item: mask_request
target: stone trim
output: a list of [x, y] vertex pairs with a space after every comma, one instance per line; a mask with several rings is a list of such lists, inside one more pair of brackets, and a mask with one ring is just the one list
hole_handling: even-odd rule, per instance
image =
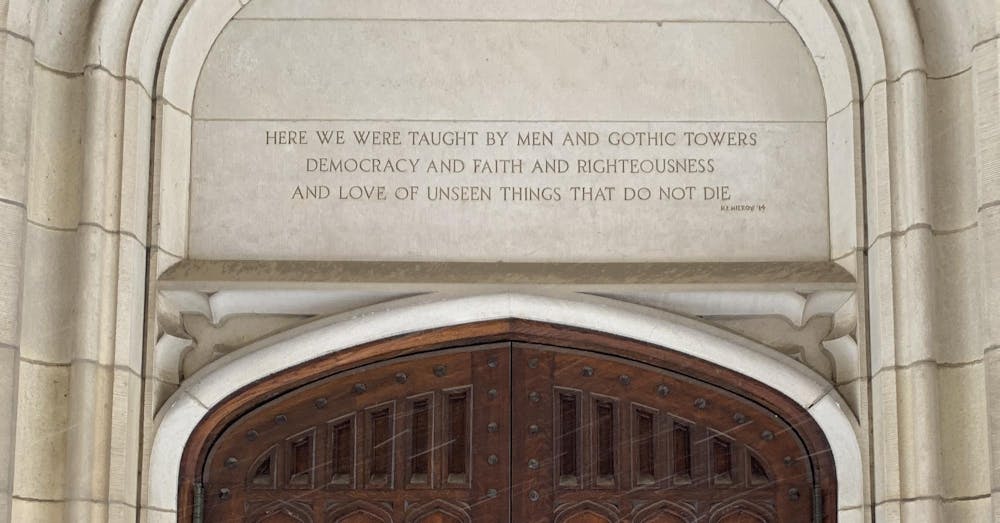
[[744, 262], [722, 263], [524, 263], [332, 261], [327, 262], [287, 261], [222, 261], [184, 260], [165, 271], [157, 282], [160, 289], [186, 289], [196, 286], [223, 287], [227, 284], [296, 283], [365, 283], [398, 285], [407, 284], [515, 284], [548, 285], [574, 284], [609, 285], [689, 284], [740, 285], [764, 284], [773, 285], [790, 284], [834, 290], [855, 291], [856, 282], [853, 276], [840, 266], [830, 262]]

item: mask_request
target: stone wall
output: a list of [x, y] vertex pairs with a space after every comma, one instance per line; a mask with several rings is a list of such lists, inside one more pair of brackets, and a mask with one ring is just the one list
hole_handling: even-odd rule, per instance
[[[306, 323], [418, 294], [523, 290], [537, 286], [537, 274], [489, 274], [490, 285], [411, 276], [409, 282], [380, 283], [357, 277], [301, 285], [331, 268], [306, 267], [204, 279], [201, 272], [167, 273], [187, 255], [191, 109], [200, 69], [217, 35], [243, 6], [238, 0], [0, 1], [2, 115], [0, 134], [0, 521], [169, 521], [168, 508], [147, 505], [146, 472], [161, 409], [186, 379], [217, 358]], [[841, 509], [844, 521], [1000, 521], [1000, 300], [1000, 174], [1000, 80], [997, 5], [987, 0], [770, 0], [810, 49], [825, 89], [831, 169], [853, 173], [847, 184], [830, 187], [844, 205], [831, 208], [831, 215], [850, 217], [831, 229], [831, 257], [858, 280], [826, 287], [793, 271], [785, 280], [753, 281], [753, 273], [714, 272], [708, 267], [629, 285], [581, 284], [581, 273], [549, 274], [545, 285], [566, 294], [594, 294], [671, 311], [741, 334], [802, 362], [837, 388], [857, 418], [865, 500]]]

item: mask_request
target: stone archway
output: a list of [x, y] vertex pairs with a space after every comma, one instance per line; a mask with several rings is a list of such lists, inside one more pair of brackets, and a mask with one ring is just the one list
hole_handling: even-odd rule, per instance
[[[812, 426], [810, 449], [822, 449], [816, 454], [825, 460], [824, 506], [831, 516], [839, 508], [847, 508], [862, 495], [860, 455], [851, 418], [846, 414], [837, 395], [793, 361], [777, 358], [760, 347], [702, 329], [694, 322], [639, 307], [625, 309], [600, 299], [568, 300], [551, 297], [501, 294], [488, 296], [454, 297], [442, 301], [412, 300], [394, 310], [329, 320], [223, 359], [190, 379], [169, 403], [161, 417], [151, 458], [150, 503], [165, 513], [184, 515], [193, 503], [193, 490], [187, 487], [177, 488], [178, 471], [188, 486], [193, 485], [202, 449], [185, 451], [185, 442], [209, 442], [214, 432], [260, 402], [261, 394], [277, 394], [337, 370], [412, 352], [418, 348], [435, 349], [471, 343], [510, 340], [566, 346], [568, 338], [572, 348], [607, 351], [607, 339], [628, 346], [619, 354], [648, 363], [660, 360], [662, 367], [682, 368], [699, 379], [718, 384], [734, 384], [770, 410]], [[678, 358], [671, 364], [662, 359]]]
[[[590, 331], [521, 320], [499, 320], [432, 330], [349, 349], [285, 370], [246, 389], [214, 408], [196, 429], [186, 449], [179, 486], [180, 520], [381, 521], [378, 509], [398, 521], [520, 521], [683, 521], [740, 519], [745, 512], [764, 521], [832, 520], [835, 516], [835, 472], [826, 437], [804, 409], [767, 386], [674, 351]], [[649, 508], [665, 498], [697, 515], [686, 518]], [[344, 511], [360, 499], [371, 505]], [[192, 510], [205, 510], [203, 515], [191, 518]]]

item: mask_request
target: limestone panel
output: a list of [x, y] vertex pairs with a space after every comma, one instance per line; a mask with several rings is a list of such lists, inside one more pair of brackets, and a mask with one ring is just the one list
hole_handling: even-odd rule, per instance
[[[97, 325], [104, 321], [113, 322], [112, 318], [117, 309], [119, 296], [115, 285], [107, 282], [118, 282], [122, 261], [119, 257], [122, 236], [118, 233], [93, 226], [82, 226], [77, 234], [83, 263], [78, 268], [81, 280], [76, 315], [77, 321], [84, 325]], [[75, 358], [97, 361], [104, 365], [113, 365], [116, 357], [115, 337], [110, 333], [91, 330], [79, 330], [73, 354]], [[124, 242], [134, 242], [133, 238], [125, 237]]]
[[981, 281], [982, 287], [981, 291], [982, 301], [981, 330], [983, 337], [981, 342], [983, 347], [1000, 347], [1000, 317], [997, 313], [1000, 309], [1000, 250], [995, 247], [1000, 244], [1000, 205], [995, 205], [980, 211], [980, 224], [978, 230], [980, 242], [981, 269], [982, 273]]
[[892, 262], [891, 241], [886, 237], [875, 242], [869, 250], [868, 265], [869, 277], [868, 296], [871, 307], [868, 317], [871, 336], [869, 349], [870, 355], [870, 369], [873, 374], [884, 367], [896, 364], [895, 340], [896, 336], [894, 325], [895, 308], [893, 297], [895, 291], [892, 276]]
[[9, 347], [13, 347], [18, 345], [19, 320], [22, 291], [22, 262], [24, 238], [25, 210], [19, 206], [0, 203], [0, 243], [6, 247], [0, 250], [0, 301], [3, 305], [0, 309], [0, 344]]
[[886, 84], [882, 82], [874, 85], [866, 95], [864, 107], [864, 134], [866, 141], [864, 150], [866, 170], [866, 187], [867, 237], [870, 245], [877, 237], [892, 232], [892, 221], [890, 163], [888, 151], [888, 134], [887, 97]]
[[36, 54], [38, 61], [50, 67], [69, 73], [81, 73], [85, 64], [87, 42], [89, 34], [92, 2], [85, 0], [64, 0], [37, 8], [41, 15], [37, 20], [35, 30], [32, 35], [35, 42]]
[[146, 234], [148, 226], [149, 204], [148, 192], [150, 188], [149, 163], [152, 126], [148, 123], [152, 121], [152, 102], [143, 87], [131, 80], [126, 80], [125, 85], [125, 109], [126, 119], [123, 129], [122, 146], [124, 153], [122, 157], [122, 168], [121, 223], [120, 228], [125, 231], [132, 231], [142, 242], [147, 242]]
[[113, 387], [114, 369], [89, 361], [76, 360], [70, 365], [70, 395], [68, 399], [69, 421], [66, 434], [67, 446], [65, 463], [66, 469], [66, 490], [68, 498], [74, 500], [104, 499], [108, 494], [108, 460], [111, 449], [110, 430], [113, 411], [126, 405], [111, 407], [106, 401], [93, 400], [113, 397], [111, 393]]
[[827, 115], [835, 114], [857, 99], [854, 75], [849, 72], [854, 68], [848, 53], [849, 43], [845, 41], [839, 30], [839, 24], [833, 22], [838, 16], [827, 2], [819, 2], [807, 0], [778, 0], [777, 6], [780, 13], [793, 24], [802, 40], [810, 50], [823, 84], [826, 104]]
[[992, 491], [996, 493], [1000, 484], [1000, 459], [996, 459], [1000, 454], [1000, 404], [1000, 349], [994, 349], [986, 352], [984, 360], [985, 372], [985, 385], [987, 409], [987, 419], [990, 431], [989, 448], [991, 459], [991, 481]]
[[831, 258], [836, 259], [863, 246], [863, 236], [859, 221], [859, 203], [864, 197], [862, 186], [858, 181], [862, 164], [862, 145], [857, 141], [862, 137], [859, 123], [861, 109], [859, 103], [852, 103], [840, 112], [831, 116], [828, 121], [829, 179], [830, 227]]
[[128, 368], [137, 373], [141, 373], [143, 357], [143, 313], [145, 309], [146, 289], [145, 269], [146, 259], [146, 249], [132, 238], [123, 235], [118, 246], [119, 252], [116, 298], [114, 365], [124, 368]]
[[981, 266], [975, 262], [979, 252], [979, 237], [977, 229], [969, 229], [958, 233], [937, 235], [933, 238], [936, 263], [933, 275], [935, 298], [934, 314], [936, 318], [934, 333], [938, 361], [948, 363], [959, 363], [976, 361], [982, 358], [983, 347], [982, 342], [980, 309], [982, 297]]
[[64, 511], [64, 502], [60, 500], [46, 501], [19, 499], [15, 496], [12, 506], [12, 514], [11, 521], [21, 523], [49, 523], [63, 521]]
[[930, 138], [932, 149], [930, 169], [933, 225], [936, 230], [953, 230], [967, 227], [976, 222], [976, 211], [978, 207], [978, 191], [976, 181], [976, 162], [974, 112], [972, 105], [972, 72], [966, 72], [951, 78], [938, 80], [928, 80], [928, 97], [932, 104], [929, 115]]
[[83, 153], [82, 139], [84, 123], [84, 80], [82, 76], [67, 77], [36, 65], [33, 75], [34, 85], [31, 167], [28, 189], [29, 220], [48, 227], [71, 228], [76, 226], [80, 218], [81, 202], [80, 196], [83, 173]]
[[116, 520], [109, 519], [109, 504], [103, 501], [78, 499], [71, 499], [64, 502], [66, 507], [63, 518], [66, 521], [81, 521], [107, 522], [111, 523]]
[[155, 152], [159, 187], [153, 187], [156, 198], [154, 208], [159, 214], [159, 224], [156, 229], [155, 242], [163, 249], [176, 256], [183, 256], [187, 250], [188, 205], [189, 183], [191, 123], [189, 116], [162, 101], [157, 104], [157, 115], [160, 122], [158, 148]]
[[[0, 492], [8, 496], [12, 489], [12, 479], [15, 435], [16, 425], [16, 408], [18, 395], [17, 372], [17, 352], [13, 349], [0, 347]], [[10, 499], [0, 500], [0, 521], [8, 512]]]
[[[903, 522], [918, 521], [931, 523], [934, 522], [946, 522], [949, 520], [943, 519], [943, 512], [942, 501], [937, 498], [925, 498], [923, 499], [907, 499], [900, 502], [898, 516], [894, 518], [890, 517], [884, 521], [897, 521]], [[882, 519], [876, 519], [876, 521], [883, 521]]]
[[898, 402], [898, 413], [899, 431], [895, 436], [894, 444], [898, 445], [899, 459], [899, 476], [902, 498], [932, 498], [939, 495], [941, 487], [939, 477], [943, 467], [942, 446], [940, 431], [942, 416], [939, 397], [940, 383], [937, 366], [932, 363], [914, 365], [897, 370], [883, 372], [895, 374], [897, 382], [896, 393], [885, 397]]
[[[941, 413], [940, 424], [943, 457], [942, 464], [942, 494], [948, 498], [965, 498], [979, 496], [990, 491], [990, 460], [984, 458], [984, 451], [989, 448], [989, 433], [987, 395], [983, 364], [977, 364], [941, 368], [938, 374]], [[967, 521], [964, 519], [946, 519], [946, 521]]]
[[933, 323], [935, 308], [933, 297], [933, 270], [934, 238], [930, 230], [921, 227], [908, 230], [904, 233], [884, 238], [879, 242], [891, 243], [893, 266], [892, 297], [902, 305], [895, 309], [893, 320], [895, 365], [906, 365], [934, 358], [935, 352], [933, 333], [937, 325]]
[[920, 28], [928, 75], [937, 77], [951, 75], [969, 67], [971, 60], [971, 50], [975, 37], [974, 30], [975, 16], [972, 11], [972, 2], [968, 0], [945, 1], [933, 0], [916, 0], [914, 4], [914, 13]]
[[[58, 365], [43, 365], [22, 361], [20, 365], [16, 452], [14, 479], [14, 498], [47, 499], [63, 499], [66, 485], [66, 441], [68, 415], [69, 367]], [[22, 510], [35, 511], [41, 507], [34, 504], [22, 506]], [[45, 520], [33, 519], [19, 519], [15, 517], [13, 521], [59, 521], [59, 518]], [[18, 514], [18, 506], [15, 502], [14, 513]]]
[[1000, 84], [998, 80], [1000, 73], [1000, 38], [993, 36], [977, 46], [974, 50], [974, 59], [973, 74], [975, 75], [974, 96], [976, 120], [977, 158], [979, 189], [979, 201], [981, 205], [1000, 201], [1000, 124]]
[[128, 504], [134, 504], [137, 497], [137, 472], [140, 468], [141, 452], [141, 434], [139, 425], [142, 407], [142, 382], [139, 376], [127, 370], [115, 369], [112, 402], [114, 409], [111, 416], [110, 440], [107, 444], [110, 448], [110, 462], [108, 499], [114, 503], [111, 510], [129, 514], [133, 509]]
[[[190, 255], [198, 259], [493, 261], [700, 261], [820, 260], [829, 258], [825, 138], [823, 123], [720, 124], [688, 123], [579, 123], [307, 122], [197, 121], [192, 165]], [[747, 138], [746, 146], [697, 146], [698, 136], [732, 133]], [[268, 143], [269, 137], [288, 128], [308, 137], [306, 145], [288, 146]], [[373, 133], [399, 136], [399, 145], [374, 146], [360, 143]], [[682, 140], [678, 145], [630, 145], [634, 136]], [[325, 145], [316, 141], [329, 132], [345, 133], [344, 145]], [[455, 145], [426, 145], [430, 136], [451, 136], [463, 143]], [[585, 133], [596, 145], [582, 146], [566, 143]], [[489, 143], [491, 132], [507, 136], [503, 145]], [[679, 160], [688, 166], [681, 169], [670, 166]], [[546, 143], [529, 145], [536, 138]]]
[[899, 406], [895, 400], [897, 393], [897, 381], [895, 371], [885, 371], [872, 376], [872, 423], [873, 473], [872, 484], [877, 516], [876, 521], [898, 521], [898, 510], [894, 520], [890, 516], [894, 509], [891, 500], [898, 500], [901, 494], [900, 475], [900, 462], [901, 458], [898, 440], [901, 431]]
[[0, 200], [7, 200], [24, 204], [26, 194], [26, 177], [28, 166], [30, 146], [30, 129], [31, 119], [30, 102], [32, 94], [31, 83], [31, 76], [33, 65], [31, 43], [6, 33], [0, 33], [0, 53], [4, 59], [0, 67], [0, 90], [5, 94], [0, 101], [0, 106], [4, 119], [4, 124], [0, 129]]
[[5, 9], [3, 23], [4, 28], [23, 36], [31, 35], [37, 18], [38, 10], [34, 8], [35, 4], [31, 2], [15, 2], [5, 3]]
[[823, 94], [812, 58], [789, 23], [635, 23], [464, 21], [255, 20], [236, 19], [221, 34], [207, 60], [198, 84], [193, 115], [200, 119], [384, 119], [567, 120], [823, 121], [826, 115]]
[[[103, 69], [88, 70], [84, 78], [88, 104], [92, 107], [100, 107], [101, 118], [90, 114], [84, 121], [83, 141], [87, 152], [83, 159], [82, 168], [86, 174], [81, 184], [81, 199], [80, 222], [96, 224], [107, 230], [118, 230], [121, 226], [122, 200], [127, 196], [136, 197], [136, 195], [124, 195], [122, 189], [122, 117], [125, 83], [123, 79], [114, 77]], [[126, 230], [130, 235], [141, 237], [145, 235], [145, 231]]]
[[975, 523], [995, 523], [996, 521], [992, 515], [992, 510], [991, 501], [989, 497], [984, 498], [964, 500], [950, 500], [945, 502], [942, 507], [943, 521], [950, 522]]
[[910, 70], [887, 83], [888, 123], [892, 138], [888, 150], [890, 163], [888, 172], [892, 185], [888, 204], [892, 218], [892, 231], [900, 232], [917, 225], [930, 223], [932, 218], [930, 203], [928, 170], [930, 166], [930, 145], [927, 130], [929, 102], [926, 97], [926, 77], [921, 70]]
[[[577, 5], [562, 1], [482, 7], [461, 1], [419, 6], [424, 15], [407, 15], [408, 5], [388, 17], [390, 3], [253, 3], [228, 25], [215, 43], [199, 78], [193, 113], [190, 255], [205, 259], [286, 259], [532, 261], [708, 260], [829, 259], [825, 101], [815, 63], [794, 28], [763, 2], [690, 3], [671, 0], [652, 5], [630, 2]], [[178, 143], [185, 134], [183, 118], [168, 103], [163, 110], [162, 183], [184, 170], [188, 152]], [[162, 201], [161, 246], [183, 255], [178, 234], [184, 202]], [[687, 143], [619, 142], [614, 136], [638, 133], [687, 137]], [[754, 143], [693, 142], [688, 135], [734, 133]], [[651, 153], [661, 160], [689, 162], [684, 169], [645, 169]], [[180, 193], [164, 185], [160, 197]], [[857, 221], [847, 218], [846, 230], [853, 231]], [[360, 137], [374, 132], [378, 143]]]
[[23, 358], [50, 363], [68, 363], [72, 357], [72, 348], [76, 333], [76, 321], [74, 317], [79, 279], [78, 237], [74, 232], [54, 231], [31, 224], [27, 226], [25, 277], [26, 285], [32, 290], [24, 295], [21, 342]]

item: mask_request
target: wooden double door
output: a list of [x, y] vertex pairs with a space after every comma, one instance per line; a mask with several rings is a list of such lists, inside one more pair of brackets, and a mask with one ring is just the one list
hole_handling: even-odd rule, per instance
[[603, 353], [528, 343], [502, 342], [432, 351], [371, 364], [336, 373], [271, 398], [233, 420], [208, 444], [194, 500], [204, 522], [450, 522], [627, 522], [692, 523], [807, 522], [821, 520], [811, 457], [791, 420], [733, 392], [677, 372]]

